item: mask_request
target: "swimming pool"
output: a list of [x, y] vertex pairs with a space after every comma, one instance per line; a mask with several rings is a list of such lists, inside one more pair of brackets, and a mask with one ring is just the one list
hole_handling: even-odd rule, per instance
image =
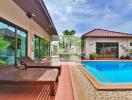
[[83, 62], [81, 63], [87, 71], [101, 83], [132, 83], [132, 62], [128, 61], [130, 62], [125, 61], [121, 62], [123, 61], [119, 61], [113, 62], [115, 61], [89, 61], [87, 62]]

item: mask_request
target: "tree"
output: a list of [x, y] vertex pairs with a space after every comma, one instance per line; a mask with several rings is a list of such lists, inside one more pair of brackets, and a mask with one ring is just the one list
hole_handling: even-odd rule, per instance
[[[0, 36], [0, 51], [7, 48], [11, 45], [11, 43], [3, 39], [5, 38], [1, 35]], [[6, 64], [6, 62], [0, 59], [0, 65]]]
[[10, 46], [11, 43], [3, 39], [5, 38], [1, 35], [0, 36], [0, 50], [4, 49]]
[[36, 44], [39, 44], [39, 48], [35, 48], [35, 54], [38, 58], [35, 60], [41, 59], [46, 56], [48, 56], [48, 41], [44, 38], [40, 38], [40, 42]]
[[48, 46], [48, 42], [45, 38], [41, 38], [40, 47], [41, 45], [40, 54], [40, 58], [42, 58], [48, 56], [48, 48], [49, 50]]
[[71, 38], [72, 40], [72, 36], [74, 36], [76, 32], [75, 30], [65, 30], [63, 33], [63, 38], [64, 36], [63, 40], [63, 44], [66, 46], [64, 46], [66, 50], [65, 51], [69, 50], [68, 49], [68, 44], [71, 49], [72, 42]]
[[63, 33], [63, 35], [73, 35], [71, 36], [75, 35], [76, 31], [74, 30], [65, 30]]

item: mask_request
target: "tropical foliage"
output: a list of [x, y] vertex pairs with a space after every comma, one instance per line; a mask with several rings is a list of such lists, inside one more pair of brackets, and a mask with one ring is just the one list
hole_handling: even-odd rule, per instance
[[92, 60], [96, 58], [97, 56], [98, 58], [98, 54], [94, 53], [91, 53], [90, 56], [91, 61]]
[[132, 54], [132, 49], [129, 49], [128, 51], [131, 56]]
[[49, 42], [44, 38], [42, 38], [40, 42], [40, 58], [42, 58], [48, 56], [49, 52]]
[[10, 46], [11, 43], [5, 40], [3, 36], [1, 34], [0, 36], [0, 50], [4, 49]]
[[75, 30], [66, 30], [64, 31], [62, 36], [60, 36], [60, 40], [59, 44], [60, 48], [64, 49], [64, 53], [65, 52], [68, 50], [68, 46], [72, 47], [71, 46], [72, 42], [71, 38], [72, 40], [72, 36], [74, 36], [76, 32]]
[[74, 30], [65, 30], [63, 33], [63, 35], [73, 35], [71, 36], [75, 35], [76, 31]]
[[39, 48], [35, 48], [34, 51], [35, 49], [35, 56], [40, 58], [35, 59], [37, 60], [42, 59], [42, 58], [48, 56], [49, 52], [49, 42], [44, 38], [40, 38], [40, 42], [39, 41], [36, 41], [40, 43], [38, 43], [36, 44], [39, 44]]
[[[2, 35], [0, 35], [0, 52], [5, 49], [9, 47], [11, 44], [10, 42], [6, 41]], [[0, 60], [0, 65], [5, 65], [7, 63], [1, 59]]]

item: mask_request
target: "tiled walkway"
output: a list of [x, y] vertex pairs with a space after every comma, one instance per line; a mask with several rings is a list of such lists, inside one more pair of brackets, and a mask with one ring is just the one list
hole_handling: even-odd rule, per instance
[[74, 100], [73, 96], [72, 87], [71, 79], [70, 74], [69, 65], [68, 67], [67, 63], [63, 63], [63, 64], [62, 68], [63, 66], [62, 71], [59, 84], [58, 87], [59, 85], [57, 93], [55, 100]]
[[54, 97], [48, 95], [49, 93], [49, 88], [48, 84], [47, 86], [43, 85], [45, 86], [41, 86], [25, 85], [26, 86], [18, 85], [20, 86], [16, 85], [4, 85], [6, 86], [2, 85], [0, 87], [0, 100], [74, 100], [73, 95], [71, 83], [71, 79], [69, 70], [69, 66], [64, 63], [63, 62], [62, 68], [61, 77], [60, 75], [59, 82], [56, 96], [52, 96]]

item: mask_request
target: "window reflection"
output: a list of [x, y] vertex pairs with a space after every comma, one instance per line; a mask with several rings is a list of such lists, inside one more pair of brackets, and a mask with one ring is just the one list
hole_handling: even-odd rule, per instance
[[[15, 28], [5, 24], [1, 22], [0, 23], [0, 34], [4, 41], [8, 42], [11, 44], [5, 48], [1, 47], [0, 52], [0, 59], [1, 63], [5, 64], [14, 65], [15, 63]], [[5, 45], [7, 45], [6, 43]]]
[[[25, 56], [26, 54], [26, 41], [27, 35], [25, 31], [17, 30], [17, 29], [14, 25], [14, 27], [7, 23], [2, 21], [0, 21], [0, 65], [15, 65], [16, 63], [16, 57]], [[17, 36], [16, 34], [17, 31]]]
[[26, 32], [25, 32], [21, 30], [17, 30], [17, 57], [19, 57], [26, 56]]
[[43, 38], [41, 38], [36, 35], [34, 35], [34, 59], [37, 61], [41, 59], [50, 55], [50, 43], [48, 41]]
[[100, 43], [102, 42], [97, 42], [96, 45], [96, 52], [99, 56], [100, 57], [118, 57], [118, 43], [113, 43], [107, 42], [109, 43], [105, 42]]

